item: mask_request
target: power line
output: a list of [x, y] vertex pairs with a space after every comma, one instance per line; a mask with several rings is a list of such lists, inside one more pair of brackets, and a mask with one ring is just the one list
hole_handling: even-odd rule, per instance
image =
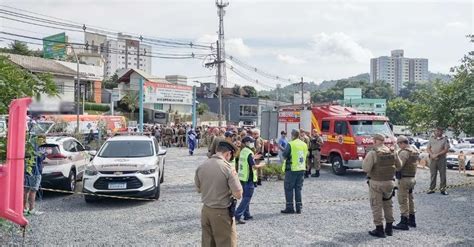
[[236, 64], [245, 69], [258, 74], [269, 79], [270, 79], [287, 83], [294, 83], [292, 79], [289, 78], [287, 79], [280, 76], [265, 72], [240, 60], [233, 56], [228, 56], [227, 58]]
[[[51, 28], [57, 28], [57, 27], [45, 25], [44, 23], [64, 27], [66, 27], [62, 29], [66, 30], [67, 27], [69, 31], [82, 32], [92, 30], [91, 31], [99, 33], [113, 35], [117, 35], [117, 33], [124, 33], [119, 31], [115, 32], [109, 31], [102, 28], [96, 28], [96, 27], [69, 21], [70, 20], [59, 19], [62, 21], [56, 21], [39, 17], [16, 12], [3, 9], [0, 9], [0, 13], [11, 16], [19, 17], [33, 21], [39, 22], [44, 24], [42, 24], [27, 22], [28, 24], [39, 25]], [[201, 48], [212, 49], [212, 46], [201, 42], [189, 42], [168, 40], [161, 38], [157, 38], [139, 35], [140, 34], [130, 34], [133, 38], [166, 44], [173, 44], [179, 46], [187, 46], [197, 48]], [[29, 11], [13, 8], [13, 9], [28, 13], [32, 13], [41, 16], [45, 16], [40, 14]], [[10, 19], [15, 21], [26, 22], [21, 20], [10, 18], [5, 19]], [[58, 19], [47, 15], [48, 18]], [[4, 7], [12, 8], [4, 5], [0, 5]], [[3, 15], [2, 18], [6, 18]]]
[[241, 71], [236, 68], [231, 64], [228, 63], [229, 67], [230, 70], [240, 77], [251, 83], [255, 83], [266, 88], [270, 89], [274, 89], [276, 87], [262, 81], [260, 81], [257, 79], [255, 79]]
[[[36, 40], [47, 41], [53, 43], [58, 43], [72, 45], [81, 46], [85, 46], [87, 51], [88, 47], [87, 49], [88, 44], [81, 43], [67, 42], [62, 42], [55, 40], [50, 40], [42, 38], [35, 37], [24, 35], [12, 33], [8, 32], [0, 31], [0, 34], [4, 34], [10, 36], [20, 37], [23, 38]], [[211, 54], [205, 53], [173, 53], [167, 53], [151, 52], [150, 51], [151, 55], [166, 56], [175, 56], [180, 57], [178, 56], [195, 57], [204, 57], [209, 55]], [[121, 54], [123, 50], [115, 48], [109, 48], [109, 46], [106, 50], [110, 53]], [[130, 55], [136, 55], [136, 52], [129, 52]], [[34, 43], [37, 45], [41, 45], [42, 44]], [[146, 55], [146, 51], [145, 51], [143, 55]], [[101, 49], [105, 50], [103, 47]]]

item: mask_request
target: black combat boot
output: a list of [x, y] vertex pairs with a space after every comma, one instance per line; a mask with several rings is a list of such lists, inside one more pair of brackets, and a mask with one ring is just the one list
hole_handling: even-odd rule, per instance
[[408, 223], [408, 218], [404, 216], [401, 216], [400, 224], [399, 222], [397, 225], [393, 226], [394, 229], [401, 230], [409, 230]]
[[384, 238], [386, 237], [383, 227], [383, 225], [380, 225], [375, 227], [377, 228], [371, 231], [369, 231], [369, 234], [372, 236], [380, 238]]
[[385, 232], [387, 236], [393, 236], [393, 228], [392, 224], [394, 223], [386, 223]]
[[286, 208], [285, 210], [281, 210], [281, 213], [284, 214], [294, 214], [295, 212], [295, 210], [290, 208]]
[[259, 186], [263, 185], [262, 184], [262, 179], [260, 178], [259, 177], [256, 184]]
[[414, 214], [410, 214], [408, 220], [408, 226], [416, 228], [416, 227], [415, 215]]
[[315, 174], [311, 175], [311, 177], [319, 177], [320, 175], [320, 171], [318, 170], [316, 170]]
[[304, 178], [309, 178], [309, 175], [312, 173], [309, 171], [305, 171]]

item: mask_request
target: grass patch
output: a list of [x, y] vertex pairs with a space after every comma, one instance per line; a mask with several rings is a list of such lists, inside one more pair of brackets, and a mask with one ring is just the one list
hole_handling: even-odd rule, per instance
[[282, 165], [277, 163], [271, 163], [263, 167], [263, 175], [264, 179], [269, 180], [284, 180], [284, 171], [282, 171]]

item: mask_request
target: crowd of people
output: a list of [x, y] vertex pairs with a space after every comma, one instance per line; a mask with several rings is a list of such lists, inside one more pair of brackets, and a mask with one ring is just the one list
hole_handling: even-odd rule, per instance
[[[235, 224], [243, 224], [254, 218], [250, 213], [249, 206], [255, 187], [259, 181], [258, 170], [262, 168], [258, 161], [261, 157], [258, 147], [259, 139], [259, 131], [255, 129], [249, 132], [245, 131], [234, 133], [225, 129], [216, 129], [213, 133], [212, 143], [209, 147], [208, 160], [198, 167], [195, 174], [195, 183], [197, 190], [201, 195], [203, 205], [201, 218], [202, 236], [202, 246], [237, 246], [237, 236]], [[363, 170], [367, 174], [370, 202], [375, 229], [368, 232], [371, 236], [382, 238], [393, 235], [393, 229], [400, 230], [408, 230], [417, 226], [415, 218], [414, 189], [416, 182], [417, 165], [420, 159], [420, 153], [410, 146], [408, 138], [402, 135], [397, 138], [397, 149], [393, 150], [383, 144], [387, 137], [382, 134], [373, 135], [374, 144], [363, 160]], [[302, 188], [305, 177], [309, 177], [312, 166], [316, 171], [314, 177], [319, 176], [319, 152], [323, 141], [316, 130], [312, 131], [311, 136], [303, 130], [292, 130], [290, 140], [286, 140], [286, 132], [282, 131], [278, 144], [281, 149], [280, 157], [283, 161], [282, 169], [285, 173], [284, 186], [286, 206], [280, 213], [287, 214], [301, 214], [303, 205], [302, 200]], [[439, 190], [442, 195], [448, 195], [446, 183], [446, 155], [449, 149], [449, 141], [443, 134], [443, 129], [437, 128], [430, 139], [427, 146], [430, 162], [431, 183], [427, 194], [433, 194], [436, 189], [437, 174], [440, 173], [440, 180]], [[395, 189], [399, 189], [397, 197], [401, 214], [399, 223], [394, 224], [393, 205], [392, 198], [395, 194]], [[237, 200], [241, 200], [237, 208]]]

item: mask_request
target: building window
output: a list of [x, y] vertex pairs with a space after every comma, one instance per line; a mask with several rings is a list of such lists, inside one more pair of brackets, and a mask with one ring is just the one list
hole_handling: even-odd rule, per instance
[[322, 121], [322, 126], [321, 131], [324, 132], [329, 132], [330, 126], [330, 121], [325, 120], [327, 121]]
[[66, 83], [62, 82], [56, 82], [57, 90], [58, 90], [58, 94], [64, 94], [64, 84]]
[[258, 114], [258, 106], [256, 105], [240, 105], [240, 116], [257, 116]]

